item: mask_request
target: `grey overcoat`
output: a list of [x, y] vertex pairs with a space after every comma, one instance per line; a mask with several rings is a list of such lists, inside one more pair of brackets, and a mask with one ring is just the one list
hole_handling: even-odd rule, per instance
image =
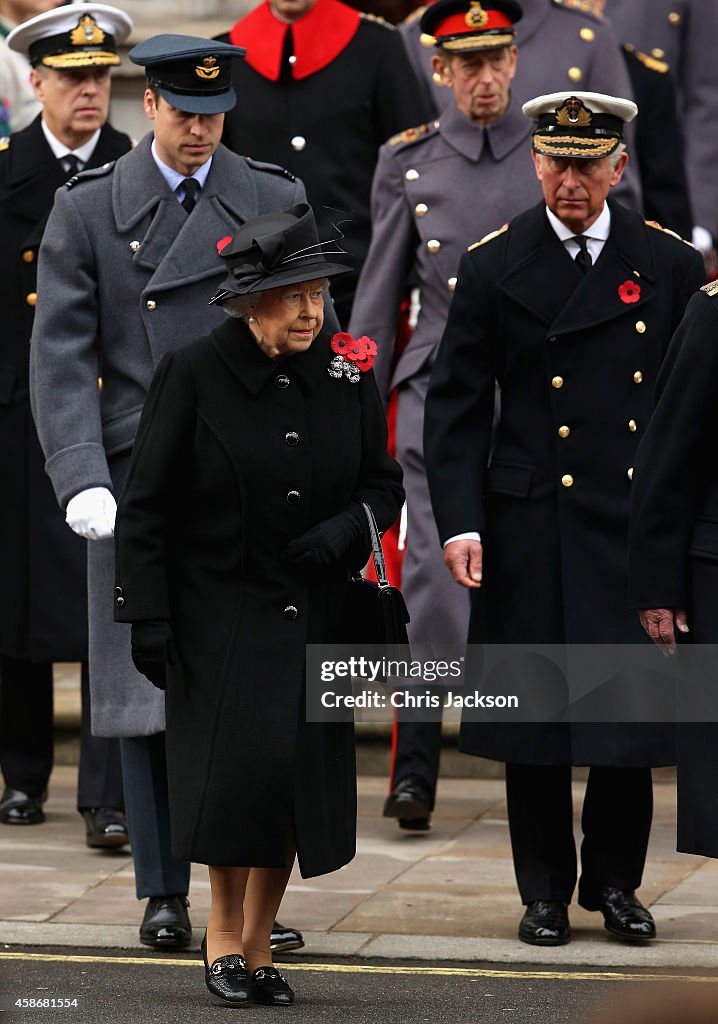
[[[88, 487], [103, 486], [120, 493], [146, 392], [160, 358], [221, 324], [225, 314], [207, 303], [225, 273], [217, 254], [217, 241], [234, 234], [240, 224], [258, 215], [305, 201], [304, 185], [283, 169], [250, 161], [219, 146], [196, 208], [188, 216], [168, 187], [151, 156], [151, 133], [132, 152], [92, 174], [81, 175], [73, 189], [59, 189], [41, 247], [38, 270], [38, 296], [31, 357], [31, 400], [39, 437], [58, 501], [64, 509], [71, 497]], [[130, 658], [129, 626], [113, 622], [114, 545], [112, 539], [88, 543], [88, 581], [93, 730], [96, 735], [121, 736], [147, 735], [164, 730], [164, 696], [135, 671]]]

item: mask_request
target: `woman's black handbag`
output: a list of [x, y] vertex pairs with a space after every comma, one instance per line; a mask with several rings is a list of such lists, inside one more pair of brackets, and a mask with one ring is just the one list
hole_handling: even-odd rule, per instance
[[356, 626], [355, 639], [357, 643], [389, 645], [408, 645], [407, 624], [410, 618], [402, 593], [399, 589], [389, 584], [386, 575], [386, 567], [378, 529], [374, 515], [369, 505], [362, 502], [368, 523], [371, 540], [373, 561], [378, 583], [366, 579], [359, 575], [353, 576], [349, 585], [350, 619]]

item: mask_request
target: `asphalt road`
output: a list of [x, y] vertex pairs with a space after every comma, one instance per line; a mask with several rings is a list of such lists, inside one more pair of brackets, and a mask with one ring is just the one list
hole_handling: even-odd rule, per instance
[[[270, 1017], [287, 1017], [295, 1024], [491, 1024], [582, 1024], [593, 1020], [614, 1022], [629, 999], [658, 1001], [678, 982], [695, 992], [697, 981], [714, 1002], [718, 997], [717, 978], [698, 971], [688, 979], [684, 971], [637, 972], [539, 969], [528, 965], [436, 964], [358, 960], [314, 961], [297, 957], [279, 965], [297, 992], [297, 1002], [290, 1008], [252, 1007], [233, 1011], [247, 1024]], [[88, 950], [20, 950], [15, 947], [0, 948], [0, 1021], [82, 1024], [210, 1024], [229, 1021], [230, 1009], [212, 1004], [205, 988], [201, 965], [194, 956], [177, 955], [160, 961], [154, 954], [131, 951], [130, 956], [101, 954]], [[47, 1007], [17, 1006], [17, 1000], [46, 1000]], [[59, 1006], [64, 999], [77, 1005]]]

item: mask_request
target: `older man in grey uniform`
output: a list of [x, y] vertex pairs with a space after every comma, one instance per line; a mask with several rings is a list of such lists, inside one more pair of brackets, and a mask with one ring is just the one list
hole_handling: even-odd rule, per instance
[[605, 12], [621, 42], [631, 43], [652, 57], [668, 63], [678, 88], [679, 110], [684, 132], [686, 166], [694, 218], [693, 244], [706, 256], [710, 255], [708, 269], [715, 267], [715, 249], [718, 238], [718, 132], [716, 128], [716, 106], [718, 102], [718, 64], [715, 59], [715, 42], [718, 37], [718, 3], [695, 0], [594, 0]]
[[[481, 4], [486, 23], [474, 27], [470, 22], [471, 0], [439, 0], [423, 14], [422, 28], [437, 38], [433, 65], [454, 98], [437, 122], [400, 133], [381, 148], [372, 193], [372, 242], [355, 298], [349, 332], [369, 335], [379, 344], [375, 372], [380, 389], [387, 400], [392, 388], [399, 387], [395, 453], [404, 470], [407, 496], [407, 543], [401, 577], [411, 612], [410, 637], [413, 644], [463, 644], [468, 630], [469, 606], [466, 595], [446, 579], [429, 498], [421, 444], [424, 403], [435, 353], [444, 329], [461, 256], [469, 243], [498, 227], [541, 197], [530, 155], [531, 126], [509, 94], [517, 65], [514, 24], [522, 17], [516, 0], [495, 0]], [[396, 726], [394, 767], [384, 815], [398, 818], [402, 828], [426, 829], [434, 801], [439, 761], [441, 716], [432, 722], [399, 721]], [[421, 306], [412, 340], [393, 366], [396, 320], [408, 269], [418, 284]]]
[[[37, 309], [31, 358], [31, 395], [38, 432], [47, 460], [46, 467], [70, 527], [89, 540], [90, 672], [94, 733], [120, 737], [130, 834], [133, 846], [138, 898], [150, 897], [140, 931], [141, 942], [157, 947], [182, 947], [192, 939], [186, 899], [190, 866], [171, 855], [164, 747], [164, 698], [132, 665], [129, 628], [113, 622], [114, 532], [115, 498], [123, 483], [142, 407], [154, 370], [163, 355], [208, 332], [223, 316], [207, 303], [223, 274], [217, 243], [233, 235], [241, 223], [263, 213], [286, 208], [306, 199], [302, 184], [286, 171], [235, 155], [220, 145], [224, 113], [236, 102], [229, 71], [231, 60], [244, 56], [244, 50], [202, 38], [159, 35], [134, 48], [129, 57], [148, 71], [143, 106], [155, 130], [119, 161], [73, 179], [57, 194], [40, 253]], [[290, 948], [303, 944], [295, 932]]]
[[[520, 0], [523, 13], [517, 38], [522, 54], [512, 86], [512, 98], [518, 106], [535, 96], [557, 89], [569, 88], [628, 96], [632, 95], [630, 80], [611, 26], [602, 18], [598, 0]], [[415, 11], [399, 28], [411, 61], [438, 113], [451, 102], [451, 96], [432, 64], [433, 46], [431, 34], [423, 31], [420, 24], [423, 12], [434, 5], [430, 4]], [[637, 209], [641, 208], [640, 184], [636, 171], [630, 165], [616, 192], [620, 200]], [[630, 147], [633, 137], [630, 127], [626, 137]], [[629, 6], [634, 0], [624, 0]]]

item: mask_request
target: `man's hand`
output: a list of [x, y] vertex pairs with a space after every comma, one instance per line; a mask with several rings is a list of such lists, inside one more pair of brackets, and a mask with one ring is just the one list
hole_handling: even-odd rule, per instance
[[481, 586], [482, 578], [482, 571], [483, 549], [481, 542], [476, 540], [456, 540], [445, 545], [444, 552], [444, 561], [456, 583], [467, 588], [477, 588]]
[[677, 646], [675, 630], [685, 634], [689, 632], [686, 613], [685, 609], [679, 607], [674, 609], [660, 608], [640, 610], [639, 614], [642, 627], [660, 650], [667, 657], [673, 655]]
[[80, 492], [69, 500], [66, 511], [66, 522], [76, 534], [90, 540], [106, 539], [113, 537], [117, 505], [112, 493], [105, 487], [94, 487]]

